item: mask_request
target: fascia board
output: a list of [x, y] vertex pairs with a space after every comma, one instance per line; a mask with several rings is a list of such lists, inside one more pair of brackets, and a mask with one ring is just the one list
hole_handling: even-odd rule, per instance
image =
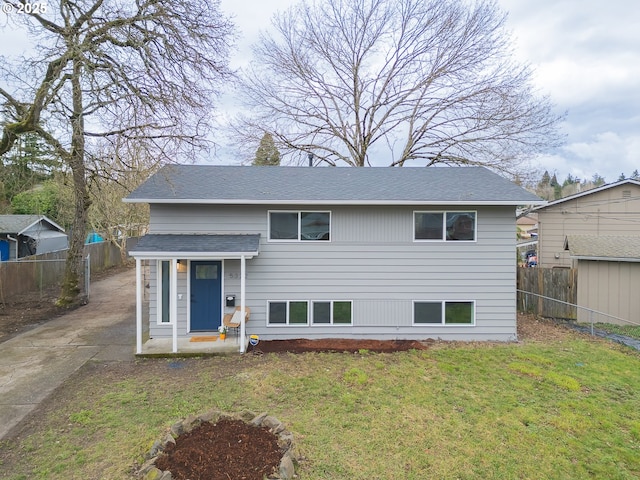
[[548, 201], [542, 200], [538, 201], [532, 200], [483, 201], [433, 201], [401, 200], [397, 201], [381, 200], [371, 200], [367, 201], [357, 200], [333, 200], [329, 199], [323, 200], [264, 200], [230, 199], [154, 199], [124, 199], [123, 202], [130, 203], [168, 204], [187, 205], [185, 204], [227, 205], [336, 205], [359, 206], [400, 206], [423, 205], [453, 205], [468, 206], [472, 205], [485, 206], [507, 206], [530, 205], [546, 205]]
[[63, 228], [51, 220], [44, 216], [41, 216], [41, 217], [24, 228], [20, 231], [16, 233], [19, 235], [23, 235], [26, 231], [30, 229], [36, 225], [41, 222], [46, 222], [48, 223], [63, 233], [65, 232]]
[[632, 257], [598, 257], [590, 256], [570, 255], [570, 258], [580, 260], [600, 261], [615, 262], [640, 262], [640, 258]]
[[147, 251], [129, 252], [130, 257], [145, 259], [173, 259], [173, 258], [189, 260], [214, 260], [235, 259], [239, 259], [244, 256], [246, 260], [258, 255], [258, 251], [250, 252], [195, 252]]

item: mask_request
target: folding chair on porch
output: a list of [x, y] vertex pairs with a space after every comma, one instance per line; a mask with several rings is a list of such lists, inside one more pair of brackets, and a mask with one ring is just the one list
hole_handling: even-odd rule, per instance
[[[230, 329], [234, 330], [236, 336], [239, 336], [239, 330], [241, 319], [241, 308], [242, 307], [238, 306], [233, 313], [225, 314], [223, 318], [223, 325]], [[250, 315], [250, 308], [245, 306], [245, 323], [248, 322]]]

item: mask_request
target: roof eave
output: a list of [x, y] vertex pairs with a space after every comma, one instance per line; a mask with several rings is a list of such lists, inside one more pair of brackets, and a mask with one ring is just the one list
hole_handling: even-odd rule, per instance
[[239, 259], [243, 257], [247, 260], [259, 255], [259, 251], [237, 252], [193, 252], [171, 251], [136, 251], [128, 253], [130, 256], [137, 259], [166, 259], [205, 260]]
[[546, 207], [550, 207], [556, 205], [579, 198], [623, 185], [628, 184], [640, 186], [640, 181], [632, 179], [625, 179], [613, 183], [607, 184], [580, 192], [549, 202], [548, 201], [546, 205], [542, 205], [532, 210], [535, 211], [540, 210]]
[[598, 256], [576, 255], [570, 255], [570, 258], [580, 260], [602, 261], [617, 262], [640, 262], [640, 258], [636, 257], [612, 257]]
[[126, 198], [122, 200], [127, 203], [172, 204], [180, 205], [185, 204], [235, 205], [337, 205], [370, 206], [384, 206], [388, 205], [397, 206], [422, 205], [465, 205], [498, 206], [543, 205], [547, 203], [545, 200], [527, 200], [529, 199], [496, 201], [484, 200], [439, 200], [435, 201], [423, 200], [353, 200], [335, 199], [313, 200], [306, 199], [286, 200], [261, 200], [239, 199], [177, 199], [155, 198], [142, 198], [138, 199]]

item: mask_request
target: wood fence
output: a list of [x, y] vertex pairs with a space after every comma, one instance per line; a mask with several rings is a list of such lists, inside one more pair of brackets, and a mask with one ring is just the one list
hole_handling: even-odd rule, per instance
[[[577, 287], [578, 275], [576, 269], [562, 268], [518, 268], [517, 276], [518, 300], [518, 309], [523, 312], [532, 313], [545, 317], [562, 319], [577, 320], [577, 308], [573, 305], [577, 304]], [[531, 295], [523, 292], [533, 293], [541, 296]], [[560, 300], [561, 302], [554, 301], [550, 299]], [[574, 304], [569, 305], [560, 302]]]
[[[60, 287], [64, 273], [67, 251], [60, 251], [27, 257], [17, 260], [0, 262], [0, 302], [6, 301], [12, 297], [27, 293], [42, 292], [53, 287]], [[86, 261], [89, 260], [89, 271], [96, 273], [122, 264], [123, 260], [119, 248], [107, 241], [85, 245], [84, 249], [85, 267], [87, 273]], [[137, 242], [137, 238], [127, 243], [127, 249], [131, 248], [133, 242]]]

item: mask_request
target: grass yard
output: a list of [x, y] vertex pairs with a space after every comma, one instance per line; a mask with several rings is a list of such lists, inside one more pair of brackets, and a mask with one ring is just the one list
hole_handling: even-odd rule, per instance
[[608, 332], [625, 336], [640, 340], [640, 325], [619, 325], [607, 323], [595, 323], [594, 328]]
[[294, 433], [300, 462], [297, 471], [301, 480], [344, 479], [636, 479], [640, 477], [640, 355], [632, 350], [575, 333], [564, 333], [555, 340], [505, 344], [436, 344], [428, 350], [388, 354], [291, 354], [179, 360], [148, 359], [132, 364], [88, 365], [60, 390], [44, 410], [35, 414], [19, 437], [0, 444], [0, 479], [131, 479], [134, 466], [172, 423], [191, 414], [199, 414], [216, 407], [231, 412], [246, 410], [275, 414]]

